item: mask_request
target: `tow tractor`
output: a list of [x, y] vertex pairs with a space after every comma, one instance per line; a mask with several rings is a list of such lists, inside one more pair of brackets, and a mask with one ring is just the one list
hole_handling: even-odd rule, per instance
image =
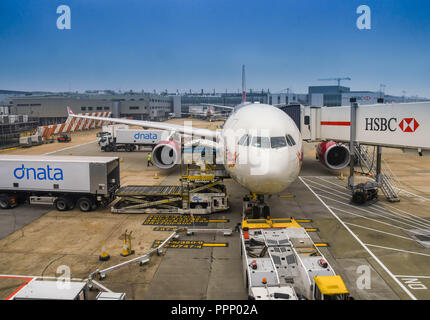
[[217, 172], [216, 168], [209, 165], [203, 165], [199, 167], [188, 165], [186, 167], [186, 173], [182, 174], [179, 185], [161, 185], [157, 186], [139, 185], [141, 186], [134, 185], [121, 187], [116, 193], [118, 200], [111, 209], [111, 213], [149, 213], [153, 214], [157, 213], [164, 214], [208, 214], [227, 210], [229, 208], [226, 187], [222, 184], [223, 176]]
[[244, 216], [240, 230], [241, 246], [241, 253], [243, 264], [245, 282], [249, 298], [257, 300], [345, 300], [351, 299], [348, 291], [341, 277], [336, 274], [303, 227], [294, 219], [254, 219]]
[[57, 141], [61, 143], [64, 143], [71, 142], [71, 134], [69, 133], [62, 133], [59, 137], [58, 135]]

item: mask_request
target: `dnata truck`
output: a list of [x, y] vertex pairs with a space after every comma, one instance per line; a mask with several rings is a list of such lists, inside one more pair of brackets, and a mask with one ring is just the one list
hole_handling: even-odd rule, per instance
[[72, 210], [76, 205], [81, 211], [86, 212], [94, 210], [100, 205], [108, 205], [115, 197], [115, 193], [120, 184], [119, 158], [115, 157], [38, 156], [12, 155], [1, 155], [0, 160], [0, 204], [0, 209], [8, 209], [16, 206], [21, 202], [27, 201], [31, 204], [50, 204], [60, 211]]
[[162, 131], [158, 130], [145, 130], [139, 129], [117, 128], [113, 128], [110, 126], [103, 127], [103, 131], [98, 134], [98, 143], [103, 151], [108, 152], [123, 150], [130, 152], [135, 151], [138, 146], [150, 146], [152, 147], [159, 143], [161, 140]]

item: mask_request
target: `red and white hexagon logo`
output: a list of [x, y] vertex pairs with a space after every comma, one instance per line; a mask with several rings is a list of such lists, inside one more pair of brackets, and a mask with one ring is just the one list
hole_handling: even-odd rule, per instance
[[413, 118], [404, 118], [399, 124], [400, 129], [404, 132], [415, 132], [418, 127], [419, 127], [419, 123]]

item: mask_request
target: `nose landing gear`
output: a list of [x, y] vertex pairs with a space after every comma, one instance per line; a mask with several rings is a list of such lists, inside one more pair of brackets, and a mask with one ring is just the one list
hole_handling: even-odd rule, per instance
[[243, 198], [243, 219], [270, 219], [270, 209], [264, 201], [264, 195], [251, 194], [253, 195], [248, 195]]

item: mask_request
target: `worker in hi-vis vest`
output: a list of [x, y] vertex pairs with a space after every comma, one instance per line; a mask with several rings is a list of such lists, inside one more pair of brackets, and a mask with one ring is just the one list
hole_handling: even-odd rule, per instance
[[153, 163], [151, 159], [151, 153], [148, 153], [147, 160], [147, 167], [149, 167], [149, 165], [153, 166]]

